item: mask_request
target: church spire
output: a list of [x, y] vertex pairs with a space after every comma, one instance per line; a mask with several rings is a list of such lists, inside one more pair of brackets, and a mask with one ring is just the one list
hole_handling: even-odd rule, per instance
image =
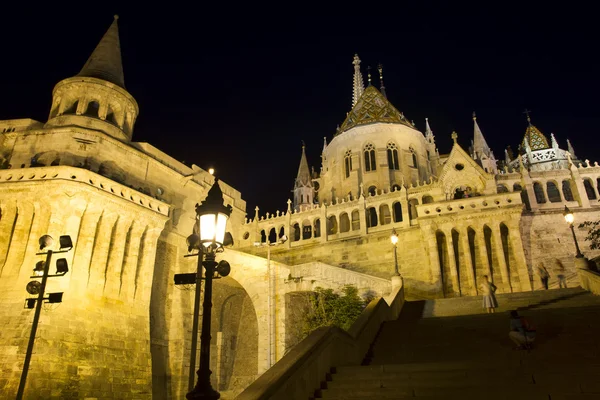
[[574, 149], [569, 139], [567, 139], [567, 146], [568, 151], [570, 154], [571, 158], [576, 159], [576, 155], [575, 154]]
[[119, 16], [115, 15], [112, 23], [81, 70], [77, 76], [98, 78], [110, 82], [119, 86], [125, 89], [120, 44], [118, 26], [117, 21]]
[[380, 91], [383, 95], [383, 96], [387, 98], [387, 97], [384, 84], [383, 75], [383, 67], [381, 63], [379, 64], [378, 65], [378, 69], [380, 81]]
[[434, 136], [429, 124], [428, 119], [429, 118], [425, 118], [426, 122], [425, 136], [428, 141], [431, 137], [433, 139]]
[[356, 53], [353, 60], [354, 69], [353, 90], [353, 96], [352, 107], [354, 107], [362, 95], [364, 91], [364, 83], [362, 75], [360, 70], [360, 66], [361, 60]]
[[296, 180], [295, 187], [302, 186], [312, 186], [310, 170], [309, 169], [307, 160], [305, 152], [305, 146], [303, 141], [302, 144], [302, 153], [298, 172]]
[[313, 204], [314, 196], [315, 196], [310, 172], [305, 152], [305, 146], [303, 141], [302, 144], [302, 153], [297, 176], [294, 187], [294, 209], [297, 211], [302, 211], [308, 208]]
[[481, 130], [477, 122], [476, 114], [474, 111], [472, 116], [474, 123], [474, 133], [473, 142], [472, 157], [479, 163], [486, 172], [493, 173], [497, 173], [497, 167], [495, 158], [483, 135]]

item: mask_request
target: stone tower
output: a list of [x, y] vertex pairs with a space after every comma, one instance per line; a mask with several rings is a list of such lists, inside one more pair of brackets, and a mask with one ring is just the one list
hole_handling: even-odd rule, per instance
[[492, 151], [488, 145], [477, 122], [475, 111], [473, 114], [474, 128], [474, 136], [471, 156], [486, 172], [495, 174], [498, 172], [496, 160]]
[[314, 188], [312, 183], [312, 179], [305, 153], [305, 147], [303, 144], [301, 158], [297, 176], [294, 185], [294, 199], [293, 206], [296, 211], [302, 211], [311, 207], [314, 200]]

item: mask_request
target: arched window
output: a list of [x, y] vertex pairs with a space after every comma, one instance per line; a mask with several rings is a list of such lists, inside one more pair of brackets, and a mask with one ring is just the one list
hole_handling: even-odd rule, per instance
[[340, 233], [350, 232], [350, 221], [347, 213], [342, 213], [340, 216]]
[[319, 237], [321, 236], [320, 232], [320, 228], [321, 222], [320, 224], [320, 219], [316, 219], [314, 223], [314, 230], [315, 234], [314, 235], [315, 237]]
[[533, 186], [537, 204], [541, 204], [546, 203], [546, 199], [544, 193], [542, 185], [538, 182], [534, 182]]
[[393, 218], [394, 222], [401, 222], [402, 220], [402, 207], [400, 202], [395, 202], [393, 205]]
[[353, 231], [361, 229], [360, 228], [360, 215], [358, 210], [354, 210], [353, 212], [352, 210], [352, 229]]
[[396, 184], [395, 183], [392, 187], [392, 191], [394, 192], [396, 191], [400, 191], [401, 189], [400, 185]]
[[547, 181], [547, 192], [548, 198], [550, 202], [560, 202], [562, 201], [559, 190], [558, 189], [555, 183], [551, 181]]
[[86, 110], [84, 114], [84, 115], [92, 117], [98, 117], [99, 107], [99, 103], [95, 101], [90, 101], [92, 102], [89, 102]]
[[572, 192], [571, 187], [570, 180], [563, 180], [562, 185], [562, 190], [565, 201], [574, 201], [573, 193]]
[[433, 196], [428, 195], [424, 195], [422, 199], [422, 204], [426, 204], [433, 203], [434, 201], [432, 197]]
[[277, 241], [277, 235], [276, 230], [277, 229], [273, 228], [269, 231], [269, 237], [268, 235], [269, 243], [276, 243]]
[[111, 107], [109, 105], [107, 112], [105, 120], [115, 125], [117, 125], [115, 115]]
[[302, 239], [304, 240], [313, 238], [312, 237], [312, 227], [310, 221], [306, 220], [307, 221], [303, 221], [302, 228]]
[[409, 217], [410, 219], [414, 219], [418, 218], [418, 215], [416, 207], [418, 204], [418, 199], [410, 199], [409, 202]]
[[591, 181], [589, 178], [585, 178], [587, 179], [584, 179], [584, 185], [588, 199], [593, 200], [597, 199], [596, 198], [596, 195]]
[[531, 207], [529, 201], [529, 197], [527, 192], [528, 191], [523, 189], [521, 185], [517, 183], [516, 182], [513, 186], [513, 192], [520, 192], [521, 194], [521, 199], [527, 210], [531, 210]]
[[385, 225], [391, 223], [391, 216], [389, 208], [390, 207], [386, 204], [381, 204], [379, 208], [380, 225]]
[[62, 113], [65, 114], [76, 114], [77, 109], [78, 107], [79, 101], [77, 100], [67, 109]]
[[497, 187], [497, 193], [508, 193], [509, 191], [505, 184], [498, 184]]
[[390, 170], [399, 170], [400, 168], [398, 154], [398, 152], [396, 144], [392, 142], [391, 142], [387, 144], [387, 151], [388, 165]]
[[285, 236], [285, 228], [282, 226], [279, 231], [278, 238], [281, 239]]
[[377, 194], [377, 190], [376, 186], [371, 186], [368, 188], [368, 192], [370, 196], [375, 196]]
[[375, 147], [372, 143], [369, 143], [365, 145], [364, 149], [365, 169], [367, 172], [370, 171], [374, 171], [376, 170], [376, 166]]
[[338, 233], [338, 229], [337, 220], [335, 215], [333, 215], [329, 217], [327, 221], [327, 233], [330, 234], [336, 234]]
[[418, 162], [417, 155], [414, 149], [411, 147], [409, 150], [411, 154], [412, 163], [412, 167], [417, 168], [418, 168]]
[[295, 223], [293, 226], [293, 241], [299, 241], [301, 237], [301, 231], [300, 227], [298, 223]]
[[350, 172], [352, 171], [352, 157], [351, 150], [346, 151], [344, 158], [345, 172], [346, 179], [347, 178], [350, 176]]
[[266, 243], [267, 239], [266, 233], [265, 230], [261, 230], [261, 243]]
[[367, 209], [367, 216], [366, 214], [367, 220], [367, 227], [373, 227], [377, 226], [378, 221], [377, 220], [377, 212], [375, 208], [371, 207]]

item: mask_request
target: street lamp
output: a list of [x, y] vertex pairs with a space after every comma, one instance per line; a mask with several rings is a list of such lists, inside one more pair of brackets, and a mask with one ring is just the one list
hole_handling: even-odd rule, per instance
[[[33, 270], [33, 276], [30, 278], [42, 278], [41, 282], [35, 281], [30, 281], [26, 287], [27, 292], [32, 295], [37, 295], [37, 298], [28, 298], [25, 302], [25, 308], [31, 309], [35, 308], [31, 331], [16, 399], [21, 400], [23, 396], [34, 345], [39, 320], [43, 303], [58, 303], [62, 302], [62, 292], [58, 293], [49, 293], [48, 297], [44, 297], [48, 277], [57, 277], [64, 276], [68, 271], [68, 265], [66, 259], [62, 258], [57, 260], [56, 265], [56, 274], [50, 275], [49, 272], [51, 259], [53, 254], [64, 253], [70, 251], [73, 247], [71, 238], [67, 235], [62, 235], [59, 240], [60, 247], [58, 251], [49, 250], [45, 252], [36, 253], [36, 255], [46, 255], [46, 261], [39, 261]], [[43, 235], [39, 240], [40, 249], [41, 251], [53, 245], [53, 238], [49, 235]]]
[[566, 205], [563, 214], [564, 217], [566, 222], [568, 223], [572, 233], [576, 249], [576, 258], [582, 258], [584, 257], [580, 250], [575, 233], [574, 228], [574, 215]]
[[212, 388], [210, 381], [210, 351], [211, 329], [212, 287], [212, 281], [215, 277], [215, 272], [221, 276], [227, 276], [231, 270], [229, 264], [224, 260], [218, 263], [214, 260], [217, 252], [222, 252], [226, 234], [225, 230], [228, 219], [232, 211], [232, 207], [223, 205], [223, 195], [216, 178], [214, 183], [209, 191], [205, 200], [201, 205], [196, 204], [195, 210], [197, 215], [197, 222], [194, 227], [194, 233], [188, 237], [188, 249], [199, 249], [204, 255], [204, 261], [200, 256], [198, 263], [198, 277], [201, 273], [200, 265], [204, 267], [205, 273], [205, 286], [203, 308], [199, 368], [197, 372], [198, 380], [196, 385], [186, 396], [187, 400], [200, 399], [208, 399], [215, 400], [220, 398], [220, 394]]
[[399, 272], [398, 262], [397, 257], [397, 250], [398, 236], [394, 228], [392, 232], [390, 239], [393, 245], [394, 251], [394, 263], [395, 271], [394, 276], [401, 276]]

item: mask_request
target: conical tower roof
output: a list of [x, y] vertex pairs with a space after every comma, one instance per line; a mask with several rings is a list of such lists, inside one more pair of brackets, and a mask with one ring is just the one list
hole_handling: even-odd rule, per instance
[[546, 149], [550, 147], [548, 140], [542, 132], [530, 122], [530, 120], [528, 117], [528, 126], [525, 133], [522, 143], [524, 149], [526, 140], [528, 142], [532, 151]]
[[363, 125], [373, 123], [392, 123], [403, 124], [414, 129], [412, 125], [383, 95], [380, 91], [373, 86], [368, 86], [362, 95], [352, 109], [348, 114], [339, 131], [341, 133], [359, 125]]
[[77, 76], [98, 78], [110, 82], [119, 86], [125, 88], [119, 36], [117, 21], [119, 17], [115, 15], [112, 23], [81, 70]]
[[473, 113], [474, 129], [473, 151], [477, 154], [484, 154], [488, 157], [491, 151], [488, 145], [478, 124], [475, 113]]
[[312, 186], [311, 176], [305, 152], [305, 147], [303, 144], [302, 149], [302, 154], [301, 158], [298, 172], [295, 184], [296, 187], [301, 186]]

